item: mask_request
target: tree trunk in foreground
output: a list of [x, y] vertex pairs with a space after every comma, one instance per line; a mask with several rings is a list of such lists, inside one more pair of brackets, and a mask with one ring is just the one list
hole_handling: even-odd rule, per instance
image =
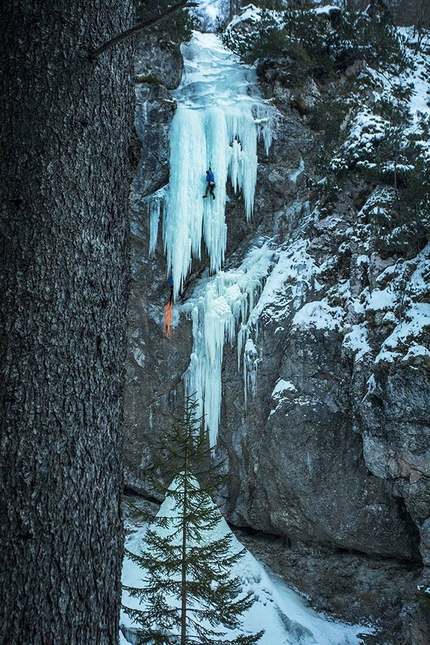
[[128, 279], [128, 239], [127, 210], [129, 186], [128, 149], [133, 117], [130, 44], [124, 43], [92, 62], [89, 52], [131, 24], [131, 0], [4, 0], [0, 12], [1, 96], [0, 119], [3, 168], [0, 195], [2, 335], [1, 339], [2, 419], [0, 458], [0, 644], [5, 645], [111, 645], [117, 643], [122, 549], [120, 501], [122, 480], [120, 436]]

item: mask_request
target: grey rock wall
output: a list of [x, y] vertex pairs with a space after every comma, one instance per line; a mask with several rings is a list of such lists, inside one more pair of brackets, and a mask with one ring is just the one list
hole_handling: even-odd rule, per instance
[[[314, 212], [315, 196], [309, 192], [309, 179], [314, 176], [315, 139], [305, 117], [290, 108], [289, 94], [271, 87], [279, 108], [272, 147], [267, 157], [261, 148], [254, 218], [246, 224], [241, 199], [228, 187], [226, 267], [238, 266], [251, 245], [263, 235], [284, 251], [299, 240], [306, 240], [308, 258], [314, 269], [313, 277], [299, 276], [284, 283], [281, 297], [262, 311], [255, 340], [259, 354], [256, 391], [245, 407], [243, 374], [237, 370], [237, 350], [226, 345], [224, 350], [222, 411], [218, 451], [228, 458], [230, 478], [225, 508], [229, 521], [238, 528], [241, 540], [296, 588], [309, 595], [315, 606], [345, 618], [379, 620], [382, 631], [366, 642], [421, 645], [428, 642], [428, 613], [417, 603], [416, 584], [427, 584], [430, 552], [429, 430], [429, 358], [413, 356], [388, 362], [374, 360], [393, 327], [381, 314], [365, 307], [367, 294], [377, 287], [379, 278], [386, 266], [400, 266], [398, 257], [381, 259], [376, 252], [367, 225], [365, 204], [374, 189], [356, 178], [345, 178], [342, 190], [333, 198], [330, 212]], [[191, 323], [181, 316], [170, 341], [163, 334], [163, 315], [169, 292], [161, 241], [153, 258], [149, 257], [149, 216], [145, 198], [168, 182], [168, 129], [175, 107], [168, 90], [180, 81], [181, 64], [176, 50], [164, 50], [151, 43], [150, 64], [139, 62], [137, 93], [137, 131], [143, 143], [141, 163], [136, 174], [132, 198], [133, 276], [129, 321], [129, 355], [127, 379], [125, 462], [127, 485], [144, 494], [153, 494], [145, 482], [145, 468], [151, 467], [151, 450], [177, 402], [183, 399], [182, 377], [188, 365], [191, 346]], [[294, 316], [304, 304], [325, 301], [330, 309], [340, 308], [342, 324], [325, 327], [298, 324]], [[366, 323], [368, 351], [361, 359], [345, 339], [352, 326]], [[193, 268], [187, 293], [192, 293], [205, 259]], [[161, 84], [142, 80], [150, 69]], [[280, 380], [288, 384], [280, 396], [273, 391]], [[353, 297], [365, 304], [360, 312], [353, 308]], [[348, 299], [340, 287], [348, 282]], [[359, 258], [371, 257], [367, 265]]]

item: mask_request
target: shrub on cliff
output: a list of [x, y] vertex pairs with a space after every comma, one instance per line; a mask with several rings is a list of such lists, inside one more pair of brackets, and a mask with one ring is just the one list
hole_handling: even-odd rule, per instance
[[309, 75], [321, 81], [331, 77], [333, 73], [345, 70], [356, 61], [363, 59], [375, 67], [394, 65], [399, 69], [405, 67], [405, 60], [402, 44], [391, 17], [382, 0], [375, 0], [372, 11], [357, 12], [349, 2], [342, 11], [334, 7], [330, 7], [319, 10], [308, 0], [298, 3], [291, 3], [285, 11], [270, 11], [263, 9], [252, 12], [247, 8], [242, 17], [232, 22], [223, 35], [224, 44], [237, 53], [247, 62], [251, 63], [260, 58], [271, 58], [282, 57], [297, 69], [297, 78]]
[[[189, 11], [188, 9], [181, 9], [157, 24], [151, 27], [151, 29], [166, 33], [175, 42], [188, 42], [191, 38], [193, 29], [197, 28], [196, 20]], [[134, 0], [135, 12], [137, 22], [148, 20], [168, 9], [175, 3], [170, 0]]]

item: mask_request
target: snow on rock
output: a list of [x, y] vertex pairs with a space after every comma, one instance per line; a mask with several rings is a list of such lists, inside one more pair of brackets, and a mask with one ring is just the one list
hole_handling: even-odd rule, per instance
[[405, 314], [404, 320], [400, 323], [382, 344], [381, 350], [375, 360], [376, 364], [380, 361], [393, 362], [395, 358], [401, 356], [406, 352], [402, 349], [406, 347], [407, 357], [409, 354], [409, 349], [408, 345], [413, 341], [414, 351], [412, 355], [416, 356], [420, 354], [427, 355], [429, 350], [422, 346], [420, 351], [418, 351], [418, 346], [414, 339], [418, 337], [425, 331], [430, 332], [430, 304], [424, 303], [416, 303], [410, 306]]
[[266, 317], [275, 320], [282, 320], [289, 310], [298, 310], [303, 303], [309, 290], [318, 289], [315, 279], [317, 268], [314, 261], [307, 252], [308, 241], [300, 239], [286, 248], [279, 251], [276, 264], [265, 284], [264, 289], [250, 317], [253, 324], [257, 326], [259, 317], [264, 313]]
[[342, 326], [342, 321], [344, 317], [344, 312], [342, 308], [338, 307], [331, 307], [326, 301], [314, 301], [305, 304], [295, 315], [293, 319], [293, 325], [302, 328], [329, 329], [340, 330]]
[[292, 395], [296, 394], [297, 390], [295, 386], [291, 381], [287, 381], [283, 379], [279, 379], [274, 388], [272, 392], [271, 397], [276, 403], [276, 407], [270, 411], [269, 417], [270, 416], [275, 413], [285, 400], [290, 400]]
[[391, 308], [395, 305], [398, 299], [398, 294], [393, 291], [390, 284], [386, 289], [382, 290], [376, 289], [371, 292], [368, 298], [367, 307], [368, 309], [377, 310], [383, 310]]
[[245, 22], [250, 22], [252, 25], [261, 21], [261, 9], [252, 4], [250, 4], [241, 8], [239, 14], [233, 17], [232, 21], [228, 25], [227, 31], [232, 30], [237, 24]]
[[356, 362], [360, 361], [363, 357], [371, 351], [371, 348], [368, 342], [368, 331], [365, 324], [359, 324], [357, 325], [353, 325], [351, 331], [346, 334], [343, 341], [343, 346], [351, 351], [355, 355], [354, 357]]
[[291, 381], [287, 381], [283, 379], [279, 379], [274, 388], [271, 395], [273, 399], [279, 399], [283, 398], [284, 393], [287, 392], [293, 393], [296, 392], [296, 388]]
[[[395, 324], [394, 328], [382, 344], [381, 349], [374, 362], [393, 362], [397, 359], [406, 360], [414, 356], [427, 356], [430, 334], [429, 273], [430, 245], [427, 245], [416, 258], [388, 268], [379, 276], [378, 282], [384, 284], [385, 281], [390, 280], [391, 288], [401, 295], [401, 302], [397, 303], [399, 310], [392, 319]], [[397, 301], [393, 299], [393, 306]]]

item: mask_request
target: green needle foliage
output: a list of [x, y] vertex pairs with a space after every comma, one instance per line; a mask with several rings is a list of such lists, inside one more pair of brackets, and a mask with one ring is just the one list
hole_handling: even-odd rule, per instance
[[[198, 25], [197, 21], [186, 7], [176, 12], [159, 23], [151, 27], [151, 30], [158, 33], [166, 38], [166, 47], [169, 39], [175, 42], [188, 42], [191, 38], [193, 29], [197, 29]], [[162, 13], [172, 7], [178, 0], [134, 0], [136, 21], [139, 22], [149, 20]]]
[[251, 645], [259, 640], [263, 632], [227, 639], [225, 629], [241, 629], [241, 614], [253, 604], [252, 594], [242, 596], [240, 578], [231, 576], [231, 567], [244, 556], [244, 550], [235, 553], [232, 548], [233, 534], [214, 530], [220, 523], [222, 516], [210, 497], [222, 481], [218, 466], [211, 464], [211, 453], [205, 434], [200, 431], [200, 424], [195, 415], [195, 405], [188, 400], [183, 416], [176, 418], [162, 439], [157, 461], [163, 466], [164, 474], [173, 483], [165, 490], [166, 499], [160, 512], [146, 532], [139, 556], [128, 551], [126, 555], [143, 569], [142, 588], [124, 587], [130, 595], [140, 601], [141, 609], [124, 608], [125, 612], [138, 624], [138, 643], [165, 644], [177, 643], [181, 645], [224, 643], [235, 645]]

